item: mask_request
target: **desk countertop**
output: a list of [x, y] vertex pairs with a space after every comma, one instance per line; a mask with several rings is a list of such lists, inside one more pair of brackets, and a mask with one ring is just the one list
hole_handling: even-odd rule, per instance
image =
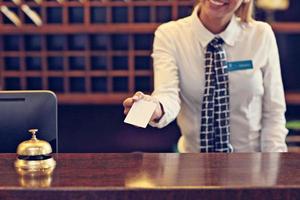
[[54, 154], [57, 166], [52, 176], [45, 180], [23, 178], [17, 175], [13, 166], [16, 154], [0, 154], [0, 199], [31, 199], [35, 197], [41, 199], [149, 199], [201, 199], [246, 199], [300, 199], [300, 154], [294, 153], [269, 153], [209, 154], [153, 154], [134, 153], [130, 154]]

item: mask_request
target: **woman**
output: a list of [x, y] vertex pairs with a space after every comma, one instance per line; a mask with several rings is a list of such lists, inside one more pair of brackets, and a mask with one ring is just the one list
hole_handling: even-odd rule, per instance
[[287, 133], [284, 114], [286, 109], [280, 69], [278, 51], [273, 31], [268, 24], [251, 19], [252, 0], [201, 0], [194, 10], [191, 16], [164, 24], [156, 29], [153, 50], [155, 90], [151, 96], [138, 92], [133, 97], [127, 98], [123, 103], [126, 115], [133, 103], [141, 99], [156, 102], [157, 106], [149, 125], [160, 128], [165, 126], [176, 118], [182, 134], [178, 143], [178, 152], [283, 152], [287, 151], [285, 139]]

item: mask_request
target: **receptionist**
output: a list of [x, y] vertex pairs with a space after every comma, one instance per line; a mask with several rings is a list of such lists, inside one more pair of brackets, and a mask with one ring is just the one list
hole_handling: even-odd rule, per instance
[[127, 114], [133, 103], [142, 99], [155, 102], [157, 106], [149, 124], [159, 128], [165, 127], [176, 118], [181, 132], [181, 136], [178, 142], [178, 150], [183, 153], [188, 152], [284, 152], [288, 150], [285, 141], [287, 133], [284, 114], [286, 109], [277, 44], [272, 29], [267, 23], [256, 21], [252, 18], [252, 0], [200, 0], [190, 16], [160, 25], [155, 33], [152, 58], [154, 62], [154, 91], [150, 96], [138, 91], [135, 95], [124, 100], [124, 113]]

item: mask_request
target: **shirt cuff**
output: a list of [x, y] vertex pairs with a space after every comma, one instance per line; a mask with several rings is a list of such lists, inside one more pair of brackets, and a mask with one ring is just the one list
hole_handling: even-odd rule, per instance
[[155, 122], [154, 121], [150, 121], [149, 124], [150, 126], [158, 128], [162, 128], [166, 126], [170, 123], [170, 118], [167, 111], [167, 105], [166, 107], [168, 100], [164, 98], [159, 96], [154, 96], [159, 102], [163, 108], [164, 112], [163, 116], [161, 117], [159, 121]]

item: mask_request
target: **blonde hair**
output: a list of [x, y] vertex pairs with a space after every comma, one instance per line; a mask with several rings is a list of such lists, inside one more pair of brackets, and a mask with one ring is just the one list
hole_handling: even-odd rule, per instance
[[[236, 10], [235, 15], [240, 18], [242, 22], [246, 22], [247, 23], [253, 21], [253, 0], [251, 0], [247, 3], [245, 3], [243, 2], [240, 7]], [[201, 0], [198, 0], [198, 3], [195, 5], [199, 5], [201, 8]]]
[[240, 7], [239, 7], [235, 13], [237, 17], [238, 16], [241, 20], [243, 22], [249, 22], [253, 21], [253, 0], [251, 0], [247, 3], [242, 3]]

